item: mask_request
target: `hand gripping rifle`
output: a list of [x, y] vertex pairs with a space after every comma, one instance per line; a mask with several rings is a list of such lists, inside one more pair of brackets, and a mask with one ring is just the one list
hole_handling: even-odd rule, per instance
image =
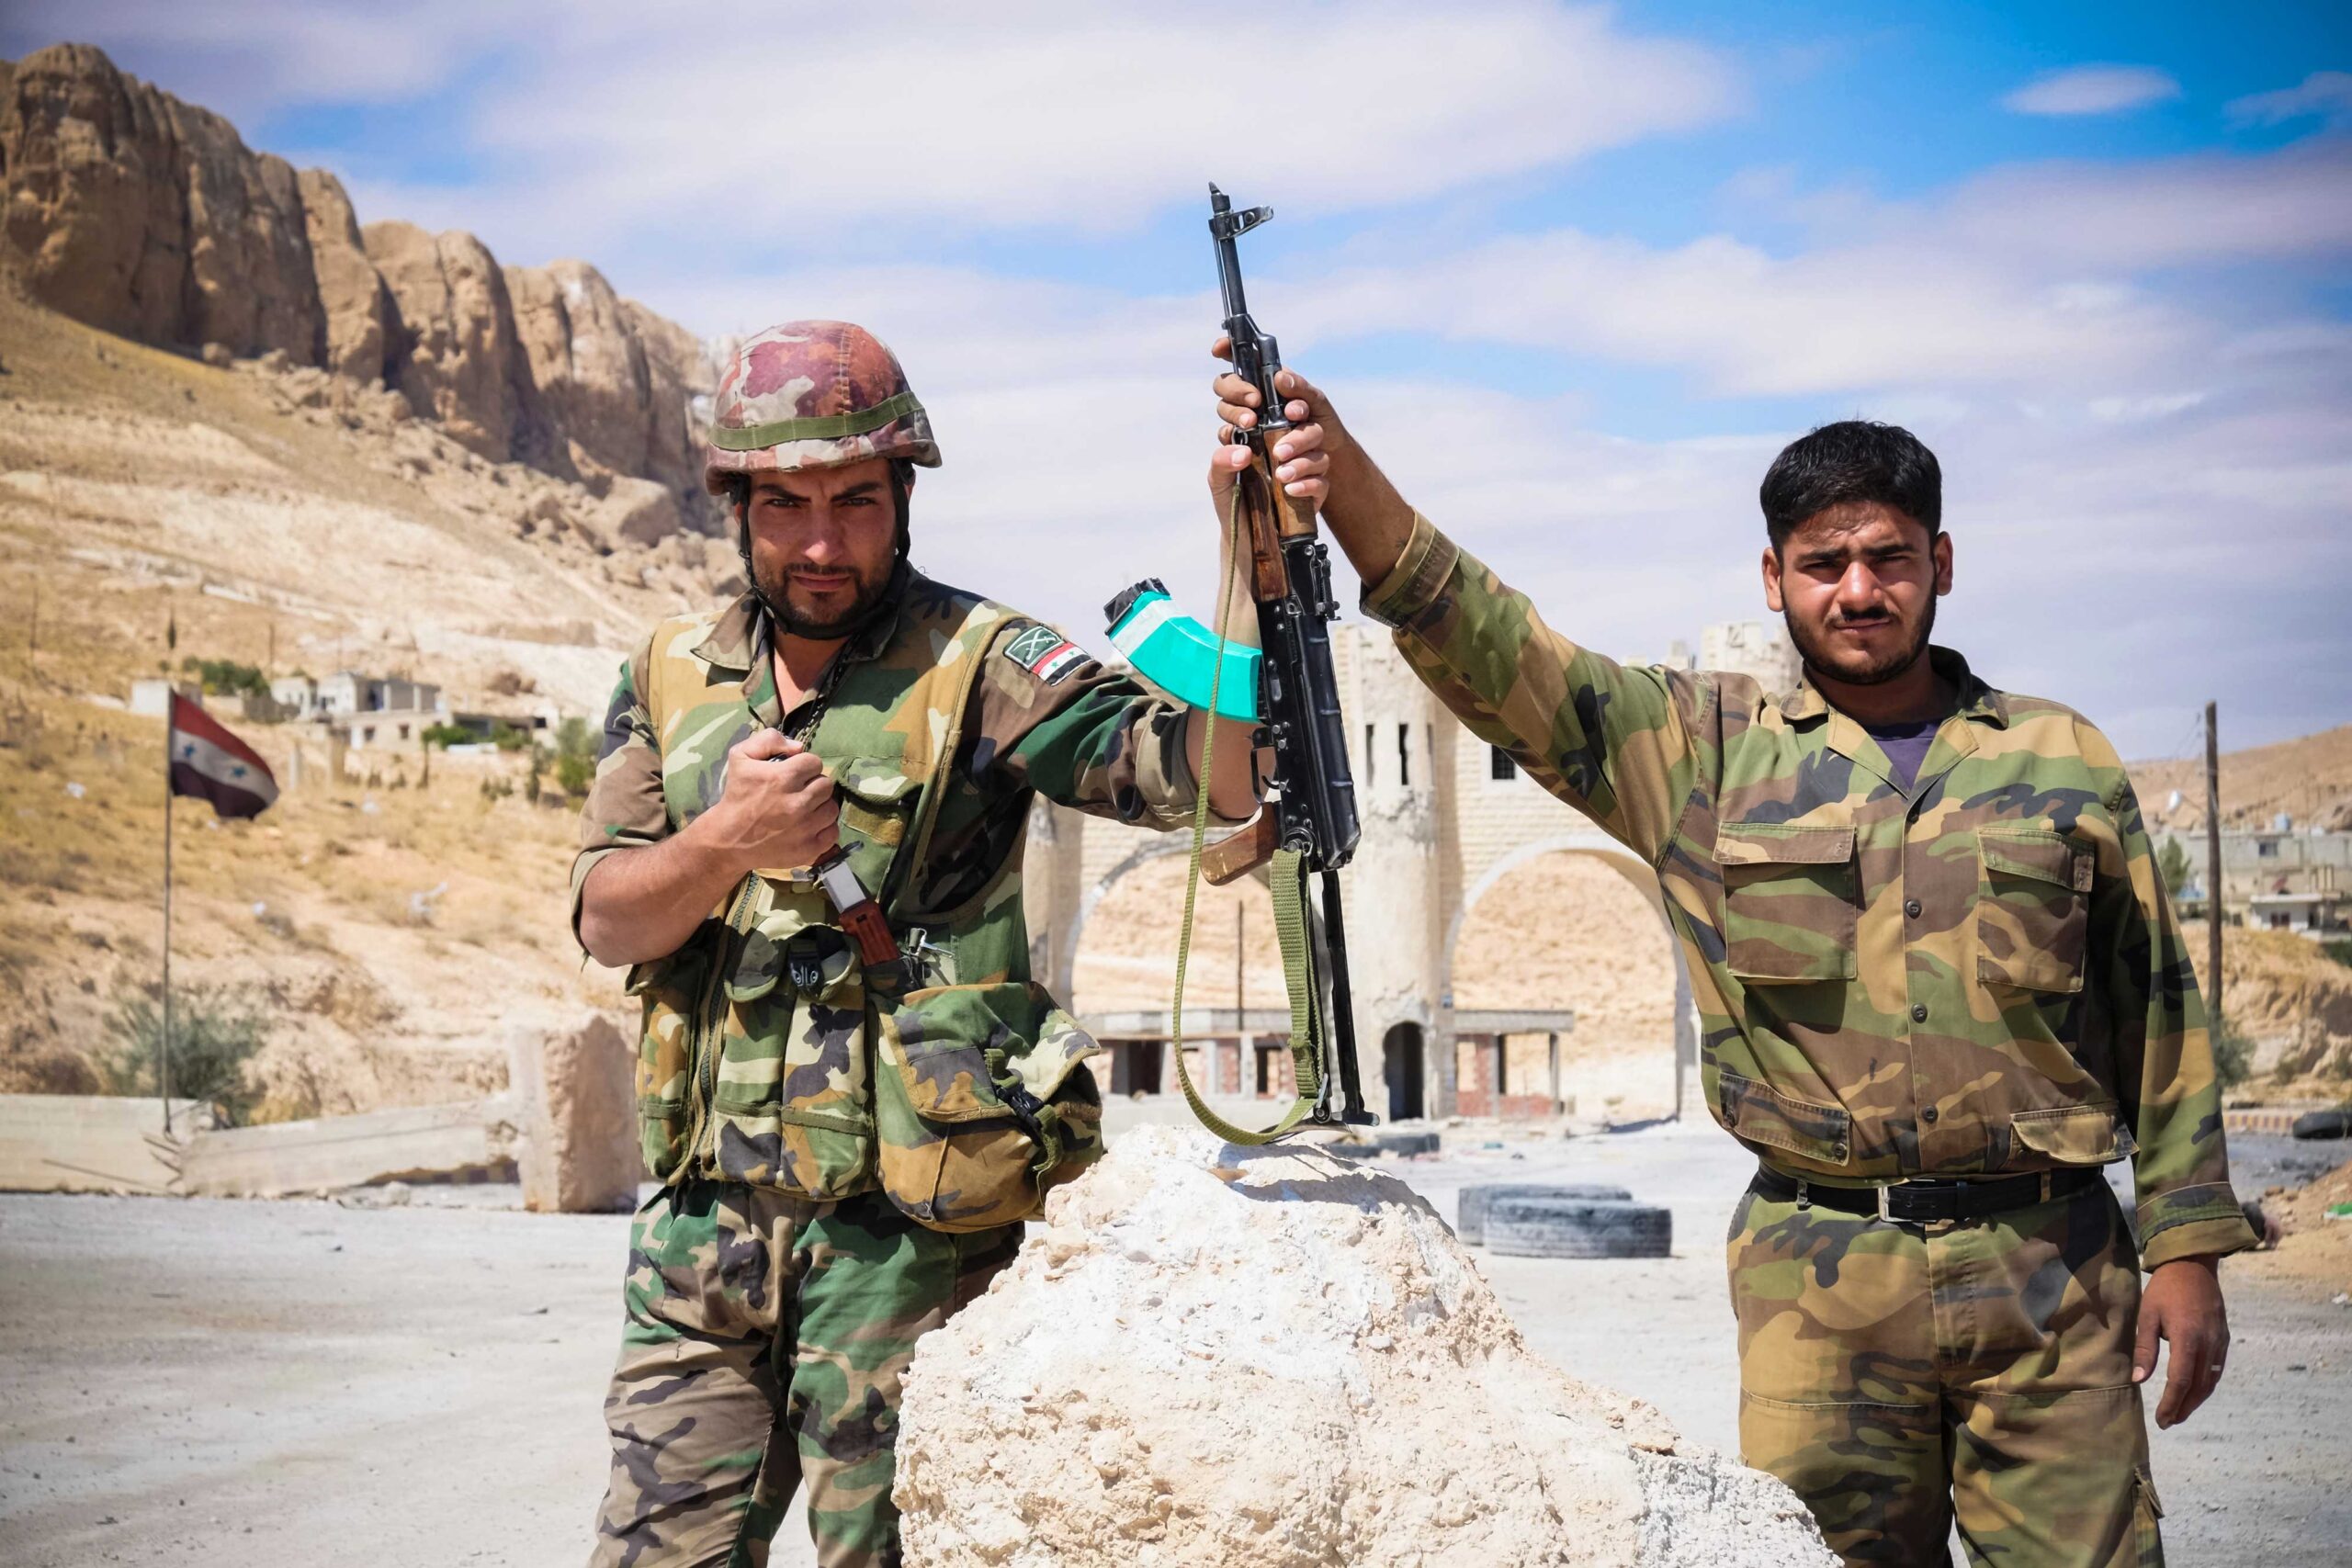
[[[1141, 672], [1196, 706], [1259, 724], [1254, 742], [1274, 755], [1272, 795], [1247, 826], [1204, 848], [1208, 749], [1194, 827], [1195, 872], [1222, 886], [1267, 864], [1290, 999], [1298, 1100], [1269, 1134], [1241, 1134], [1205, 1110], [1182, 1067], [1182, 979], [1191, 937], [1193, 884], [1189, 880], [1174, 1012], [1180, 1080], [1195, 1112], [1212, 1131], [1234, 1142], [1262, 1142], [1306, 1124], [1371, 1124], [1360, 1088], [1339, 874], [1357, 847], [1360, 827], [1328, 629], [1336, 615], [1328, 548], [1317, 537], [1314, 505], [1287, 494], [1274, 478], [1273, 446], [1289, 427], [1274, 378], [1280, 367], [1276, 340], [1260, 330], [1248, 311], [1236, 245], [1237, 237], [1272, 218], [1268, 207], [1233, 212], [1227, 197], [1211, 184], [1211, 218], [1234, 370], [1261, 392], [1258, 420], [1234, 438], [1250, 448], [1252, 462], [1237, 475], [1230, 554], [1237, 572], [1245, 567], [1258, 618], [1261, 650], [1236, 648], [1173, 611], [1158, 581], [1140, 583], [1109, 605], [1113, 638]], [[1306, 912], [1308, 882], [1319, 877], [1323, 920], [1319, 955]], [[1221, 583], [1220, 619], [1234, 585]]]

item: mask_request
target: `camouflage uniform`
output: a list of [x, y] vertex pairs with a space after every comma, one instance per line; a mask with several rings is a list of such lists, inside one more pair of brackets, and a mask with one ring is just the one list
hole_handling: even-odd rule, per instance
[[[1019, 876], [1032, 796], [1163, 829], [1188, 823], [1196, 788], [1184, 744], [1185, 710], [1102, 668], [1050, 627], [925, 577], [900, 560], [881, 604], [845, 640], [817, 691], [786, 713], [775, 677], [769, 617], [750, 592], [721, 611], [664, 621], [621, 671], [584, 818], [572, 898], [598, 860], [677, 833], [721, 797], [729, 748], [765, 727], [801, 736], [838, 786], [841, 847], [903, 945], [899, 962], [862, 965], [821, 890], [782, 869], [748, 874], [674, 953], [631, 969], [628, 987], [645, 1003], [637, 1084], [645, 1162], [662, 1186], [633, 1225], [623, 1348], [605, 1406], [616, 1454], [595, 1561], [605, 1564], [759, 1563], [795, 1485], [805, 1479], [820, 1561], [829, 1565], [896, 1563], [897, 1520], [890, 1498], [899, 1382], [916, 1342], [1009, 1258], [1044, 1191], [1100, 1154], [1100, 1105], [1084, 1060], [1095, 1044], [1030, 975]], [[729, 379], [741, 438], [765, 444], [711, 462], [715, 476], [808, 455], [794, 428], [839, 432], [859, 408], [882, 410], [877, 457], [932, 452], [919, 405], [875, 394], [900, 378], [886, 349], [839, 323], [796, 323], [752, 339]], [[825, 435], [815, 456], [876, 438], [871, 428]], [[785, 411], [763, 428], [760, 398]]]
[[1562, 638], [1486, 568], [1419, 518], [1404, 556], [1363, 600], [1423, 679], [1470, 728], [1655, 867], [1701, 1011], [1702, 1085], [1716, 1120], [1775, 1169], [1823, 1187], [2071, 1171], [2134, 1160], [2140, 1257], [2104, 1190], [2090, 1190], [1964, 1225], [1907, 1226], [1751, 1194], [1741, 1203], [1728, 1257], [1742, 1338], [1744, 1457], [1784, 1477], [1814, 1507], [1833, 1547], [1856, 1562], [1940, 1562], [1951, 1508], [1976, 1559], [2021, 1565], [2158, 1562], [2138, 1392], [2129, 1378], [2139, 1266], [2236, 1250], [2253, 1242], [2228, 1181], [2218, 1089], [2193, 976], [2124, 770], [2103, 735], [2062, 705], [1991, 690], [1948, 649], [1930, 656], [1959, 698], [1906, 790], [1877, 741], [1808, 682], [1778, 695], [1738, 675], [1623, 667]]

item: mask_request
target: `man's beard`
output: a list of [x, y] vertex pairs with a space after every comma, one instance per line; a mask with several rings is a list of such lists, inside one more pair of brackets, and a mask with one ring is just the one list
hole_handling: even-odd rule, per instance
[[827, 641], [849, 636], [888, 595], [897, 563], [895, 558], [871, 575], [852, 571], [856, 589], [850, 606], [839, 614], [820, 618], [813, 612], [792, 603], [788, 570], [761, 574], [755, 567], [752, 569], [757, 597], [768, 612], [779, 636], [788, 635], [816, 641]]
[[1852, 685], [1874, 685], [1896, 679], [1908, 671], [1926, 654], [1934, 626], [1937, 607], [1934, 596], [1929, 596], [1917, 633], [1908, 649], [1883, 657], [1855, 673], [1836, 661], [1789, 610], [1783, 610], [1784, 626], [1805, 667], [1838, 682]]

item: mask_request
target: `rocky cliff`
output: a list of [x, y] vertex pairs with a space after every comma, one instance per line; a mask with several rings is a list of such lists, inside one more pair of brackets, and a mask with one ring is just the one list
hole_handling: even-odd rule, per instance
[[62, 43], [0, 66], [0, 265], [32, 301], [89, 324], [156, 346], [246, 358], [269, 355], [401, 392], [413, 411], [486, 459], [521, 462], [626, 498], [633, 537], [647, 543], [684, 525], [708, 529], [716, 517], [699, 498], [699, 447], [689, 404], [715, 384], [710, 358], [689, 333], [618, 295], [593, 265], [567, 260], [541, 268], [503, 266], [475, 236], [382, 220], [361, 227], [335, 175], [249, 150], [228, 121], [124, 74], [96, 47]]

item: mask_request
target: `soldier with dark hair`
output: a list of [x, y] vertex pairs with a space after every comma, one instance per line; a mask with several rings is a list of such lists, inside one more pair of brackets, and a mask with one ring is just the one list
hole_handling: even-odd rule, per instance
[[[1727, 1265], [1740, 1341], [1742, 1453], [1804, 1496], [1831, 1545], [1851, 1563], [1940, 1563], [1954, 1523], [1973, 1562], [2012, 1568], [2144, 1568], [2162, 1560], [2139, 1386], [2171, 1346], [2159, 1425], [2185, 1420], [2217, 1385], [2228, 1340], [2216, 1261], [2255, 1242], [2229, 1181], [2213, 1062], [2193, 973], [2129, 781], [2113, 748], [2088, 720], [2056, 703], [1995, 690], [1929, 635], [1954, 571], [1935, 457], [1905, 430], [1856, 421], [1824, 426], [1787, 446], [1763, 480], [1762, 590], [1804, 660], [1796, 689], [1769, 693], [1747, 676], [1620, 665], [1550, 630], [1532, 604], [1409, 508], [1307, 381], [1283, 372], [1289, 420], [1274, 457], [1328, 475], [1324, 520], [1366, 582], [1363, 604], [1463, 723], [1656, 868], [1701, 1010], [1703, 1084], [1711, 1111], [1760, 1162], [1733, 1222]], [[1258, 393], [1230, 374], [1215, 386], [1229, 427], [1256, 420]], [[2136, 1239], [2101, 1170], [2128, 1158], [2137, 1185]]]
[[[899, 1527], [890, 1498], [900, 1380], [917, 1342], [1008, 1263], [1044, 1191], [1100, 1154], [1100, 1103], [1084, 1059], [1096, 1046], [1030, 974], [1020, 868], [1032, 797], [1162, 829], [1189, 824], [1207, 718], [1103, 668], [1051, 627], [922, 575], [908, 559], [914, 470], [939, 463], [929, 419], [889, 350], [858, 326], [802, 321], [763, 331], [743, 344], [718, 389], [705, 483], [731, 503], [748, 587], [731, 604], [662, 622], [619, 672], [572, 876], [574, 928], [588, 953], [628, 973], [645, 1010], [637, 1080], [644, 1160], [660, 1187], [632, 1225], [622, 1349], [605, 1405], [615, 1455], [594, 1561], [610, 1568], [757, 1563], [801, 1483], [820, 1562], [832, 1568], [897, 1564]], [[1238, 821], [1257, 803], [1245, 725], [1217, 745], [1211, 809]]]

